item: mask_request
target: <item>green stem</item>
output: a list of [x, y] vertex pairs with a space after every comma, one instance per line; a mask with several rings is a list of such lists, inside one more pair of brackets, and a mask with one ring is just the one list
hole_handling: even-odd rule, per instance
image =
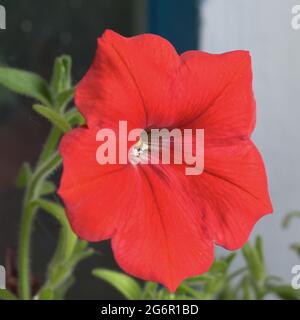
[[228, 280], [230, 281], [241, 274], [247, 270], [247, 267], [243, 267], [239, 269], [233, 272], [233, 273], [228, 276]]
[[50, 132], [45, 145], [39, 159], [38, 164], [39, 165], [44, 161], [55, 151], [57, 144], [58, 141], [61, 135], [61, 131], [55, 127], [53, 127]]
[[29, 260], [30, 238], [32, 227], [32, 223], [35, 212], [30, 209], [30, 207], [26, 207], [24, 210], [21, 221], [20, 243], [19, 246], [19, 294], [20, 298], [25, 300], [29, 300], [31, 295], [30, 284]]
[[[30, 253], [30, 243], [32, 227], [33, 220], [36, 212], [36, 207], [32, 205], [32, 201], [39, 195], [39, 188], [44, 179], [52, 173], [59, 165], [61, 161], [60, 155], [56, 152], [51, 156], [38, 166], [28, 184], [24, 200], [23, 211], [21, 221], [20, 239], [19, 248], [19, 295], [21, 299], [27, 300], [31, 298], [30, 277], [30, 265], [29, 261]], [[52, 142], [53, 141], [49, 140], [47, 145], [52, 146]]]

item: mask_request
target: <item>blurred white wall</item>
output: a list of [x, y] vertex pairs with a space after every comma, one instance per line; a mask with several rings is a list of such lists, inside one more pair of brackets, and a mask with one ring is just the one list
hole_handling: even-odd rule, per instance
[[300, 30], [296, 31], [291, 26], [291, 20], [293, 16], [291, 12], [293, 5], [300, 4], [300, 0], [205, 0], [200, 8], [203, 25], [201, 31], [201, 49], [208, 52], [218, 53], [238, 49], [245, 49], [251, 51], [254, 76], [254, 86], [257, 102], [257, 126], [253, 137], [264, 158], [268, 173], [270, 190], [274, 208], [275, 214], [264, 218], [256, 226], [252, 239], [255, 234], [263, 234], [265, 241], [267, 263], [270, 272], [282, 276], [286, 281], [291, 281], [291, 270], [292, 266], [300, 263], [295, 254], [287, 249], [291, 242], [300, 242], [300, 221], [295, 220], [293, 226], [287, 230], [282, 230], [280, 226], [284, 214], [291, 210], [300, 209], [300, 61]]

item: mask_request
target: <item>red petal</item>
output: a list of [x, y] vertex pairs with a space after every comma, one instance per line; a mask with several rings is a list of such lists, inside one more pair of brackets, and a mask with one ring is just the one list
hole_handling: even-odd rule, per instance
[[79, 109], [85, 116], [89, 126], [105, 124], [109, 126], [120, 120], [128, 120], [133, 127], [143, 128], [148, 127], [175, 127], [181, 125], [206, 129], [223, 136], [249, 136], [253, 129], [255, 120], [255, 105], [252, 89], [252, 78], [250, 57], [247, 51], [237, 51], [218, 55], [195, 51], [189, 51], [179, 57], [174, 48], [167, 40], [155, 35], [147, 34], [129, 38], [125, 38], [109, 30], [99, 39], [97, 52], [94, 62], [89, 71], [80, 83], [76, 91], [75, 99]]
[[59, 192], [65, 204], [68, 217], [74, 231], [80, 237], [89, 241], [99, 241], [112, 237], [113, 249], [117, 260], [123, 269], [129, 273], [147, 280], [157, 281], [166, 285], [171, 291], [175, 290], [182, 280], [190, 276], [197, 275], [208, 270], [213, 260], [213, 244], [209, 237], [199, 210], [194, 201], [194, 189], [188, 183], [187, 178], [181, 170], [172, 169], [168, 166], [154, 167], [150, 165], [129, 166], [123, 165], [98, 165], [95, 159], [97, 144], [94, 139], [96, 130], [78, 128], [65, 135], [60, 145], [60, 151], [63, 156], [64, 169]]
[[205, 215], [205, 220], [216, 243], [223, 246], [228, 249], [233, 250], [240, 248], [246, 242], [255, 223], [264, 215], [272, 212], [272, 207], [268, 192], [266, 172], [259, 152], [251, 141], [245, 140], [238, 144], [228, 145], [210, 146], [205, 149], [205, 168], [202, 175], [194, 178], [198, 186], [198, 195], [199, 199], [202, 204], [202, 209]]
[[204, 128], [206, 135], [223, 138], [236, 137], [249, 137], [255, 125], [255, 102], [253, 94], [252, 85], [251, 59], [248, 51], [235, 51], [222, 54], [210, 54], [198, 51], [188, 51], [181, 56], [187, 71], [182, 73], [184, 80], [189, 89], [189, 97], [185, 99], [190, 105], [190, 112], [186, 119], [193, 119], [184, 124], [185, 127]]
[[156, 35], [150, 34], [141, 35], [130, 38], [126, 38], [112, 32], [106, 32], [104, 37], [118, 53], [128, 68], [130, 74], [134, 80], [144, 106], [146, 121], [146, 127], [168, 127], [172, 125], [176, 119], [179, 120], [184, 114], [178, 112], [176, 97], [176, 92], [178, 89], [178, 84], [182, 85], [178, 80], [177, 74], [181, 64], [180, 58], [172, 44], [163, 38]]
[[94, 241], [98, 241], [110, 238], [115, 232], [124, 213], [134, 205], [134, 196], [137, 192], [136, 185], [134, 181], [135, 170], [132, 166], [122, 165], [99, 165], [96, 161], [96, 150], [100, 143], [96, 143], [96, 130], [92, 130], [84, 128], [80, 128], [71, 131], [64, 136], [59, 148], [63, 158], [63, 173], [59, 190], [59, 194], [63, 200], [65, 205], [68, 218], [75, 233], [85, 240]]
[[135, 207], [128, 216], [124, 224], [113, 237], [112, 244], [116, 260], [124, 270], [128, 273], [146, 280], [156, 281], [163, 284], [171, 291], [175, 291], [180, 282], [188, 277], [197, 275], [207, 271], [213, 260], [213, 244], [206, 231], [199, 210], [193, 199], [193, 190], [188, 183], [187, 177], [178, 170], [165, 166], [164, 167], [141, 165], [141, 174], [139, 191], [136, 195]]
[[128, 38], [123, 37], [108, 29], [100, 39], [96, 57], [91, 69], [81, 82], [76, 93], [76, 101], [82, 113], [92, 122], [101, 119], [105, 121], [115, 121], [127, 119], [132, 120], [137, 127], [168, 127], [184, 118], [185, 112], [183, 101], [178, 101], [176, 93], [189, 90], [181, 80], [180, 75], [181, 60], [173, 46], [166, 40], [156, 35], [146, 34]]
[[130, 71], [126, 62], [116, 47], [111, 43], [110, 38], [113, 32], [107, 31], [98, 41], [98, 48], [92, 65], [87, 73], [76, 88], [75, 97], [75, 101], [78, 108], [86, 119], [89, 127], [95, 126], [114, 127], [119, 120], [127, 120], [132, 127], [140, 128], [144, 128], [145, 120], [144, 105], [138, 89], [136, 81]]

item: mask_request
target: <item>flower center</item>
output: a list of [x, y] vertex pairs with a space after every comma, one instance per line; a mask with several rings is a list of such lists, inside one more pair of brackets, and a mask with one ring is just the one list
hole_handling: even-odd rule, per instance
[[131, 163], [132, 164], [136, 165], [140, 163], [146, 163], [148, 158], [148, 152], [149, 148], [148, 141], [147, 142], [143, 141], [142, 134], [138, 142], [131, 147], [129, 151], [129, 160]]

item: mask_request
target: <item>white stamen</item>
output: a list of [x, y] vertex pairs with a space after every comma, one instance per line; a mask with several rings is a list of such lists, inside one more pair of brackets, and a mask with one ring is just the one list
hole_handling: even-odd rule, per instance
[[129, 153], [129, 160], [131, 164], [136, 165], [142, 162], [142, 163], [145, 162], [148, 157], [147, 157], [149, 146], [140, 139], [137, 143], [130, 148]]

